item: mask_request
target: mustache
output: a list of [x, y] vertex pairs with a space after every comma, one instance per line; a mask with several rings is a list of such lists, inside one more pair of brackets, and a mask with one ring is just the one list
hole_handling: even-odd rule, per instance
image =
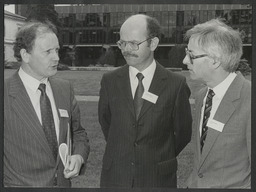
[[137, 59], [138, 55], [132, 53], [126, 52], [124, 52], [122, 53], [124, 57], [136, 57]]

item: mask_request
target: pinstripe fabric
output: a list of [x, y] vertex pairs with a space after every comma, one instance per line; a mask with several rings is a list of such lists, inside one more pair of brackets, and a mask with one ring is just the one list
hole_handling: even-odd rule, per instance
[[[57, 172], [57, 182], [58, 186], [70, 187], [70, 181], [63, 178], [63, 166], [58, 155], [57, 162], [53, 156], [51, 150], [48, 144], [39, 120], [30, 101], [29, 97], [19, 77], [17, 72], [10, 78], [5, 81], [4, 90], [4, 186], [29, 186], [40, 187], [53, 186], [55, 181], [55, 176]], [[75, 101], [71, 86], [68, 82], [62, 80], [51, 78], [50, 81], [52, 87], [57, 109], [64, 109], [68, 111], [68, 114], [73, 116], [73, 126], [74, 142], [76, 142], [76, 149], [75, 153], [81, 154], [86, 162], [89, 151], [86, 134], [84, 130], [79, 123], [79, 110]], [[64, 118], [59, 116], [60, 120], [60, 143], [65, 142], [66, 138], [67, 124], [70, 120], [69, 118]]]
[[101, 177], [101, 187], [176, 187], [177, 156], [190, 140], [191, 132], [191, 114], [189, 100], [190, 91], [186, 83], [184, 78], [163, 68], [158, 63], [156, 69], [149, 91], [158, 96], [157, 104], [144, 100], [140, 114], [137, 121], [134, 113], [133, 102], [129, 77], [129, 69], [127, 65], [110, 73], [104, 74], [101, 83], [99, 106], [99, 120], [102, 130], [107, 142], [103, 162]]
[[208, 129], [207, 136], [204, 144], [204, 148], [201, 155], [200, 148], [200, 136], [199, 129], [201, 113], [201, 109], [203, 104], [203, 99], [207, 92], [207, 88], [202, 89], [196, 99], [196, 116], [194, 120], [193, 128], [196, 132], [196, 136], [193, 142], [195, 144], [194, 149], [195, 152], [194, 157], [194, 168], [187, 181], [188, 188], [251, 188], [251, 83], [247, 80], [239, 73], [230, 86], [223, 98], [219, 106], [213, 119], [224, 124], [222, 132], [217, 131], [211, 128]]

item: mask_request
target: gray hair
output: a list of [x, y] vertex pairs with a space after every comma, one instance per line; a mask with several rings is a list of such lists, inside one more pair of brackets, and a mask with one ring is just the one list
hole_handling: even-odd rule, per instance
[[228, 26], [223, 22], [219, 19], [213, 19], [206, 22], [195, 26], [191, 29], [186, 32], [185, 38], [189, 38], [196, 39], [197, 45], [211, 57], [216, 60], [220, 61], [221, 65], [223, 69], [229, 72], [234, 72], [237, 68], [241, 57], [243, 53], [242, 46], [242, 40], [239, 31], [235, 30], [229, 26]]

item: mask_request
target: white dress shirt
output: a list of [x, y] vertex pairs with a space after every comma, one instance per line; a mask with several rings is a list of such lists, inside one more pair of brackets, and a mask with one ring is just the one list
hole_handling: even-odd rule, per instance
[[144, 87], [144, 92], [146, 92], [148, 91], [152, 81], [155, 71], [156, 67], [156, 63], [154, 59], [153, 61], [146, 69], [141, 72], [135, 68], [131, 66], [129, 66], [129, 73], [131, 88], [133, 99], [138, 85], [138, 78], [135, 76], [139, 73], [142, 73], [144, 77], [142, 81], [142, 83]]
[[41, 92], [38, 88], [41, 82], [46, 84], [46, 93], [49, 98], [50, 101], [53, 114], [54, 121], [57, 138], [58, 142], [59, 140], [59, 119], [52, 90], [51, 86], [48, 80], [48, 78], [42, 81], [42, 82], [36, 79], [29, 75], [20, 68], [18, 72], [19, 75], [22, 81], [29, 96], [36, 113], [41, 124], [42, 124], [41, 115], [40, 104], [40, 100]]
[[[212, 100], [212, 108], [211, 110], [209, 119], [213, 119], [214, 116], [223, 98], [229, 87], [237, 75], [236, 73], [230, 73], [226, 78], [225, 80], [224, 80], [219, 84], [213, 88], [211, 89], [213, 90], [215, 94]], [[206, 101], [206, 97], [208, 93], [210, 88], [208, 86], [208, 90], [205, 97], [204, 96], [203, 105], [201, 111], [200, 131], [200, 137], [201, 135], [202, 129], [202, 125], [204, 113], [204, 110]]]

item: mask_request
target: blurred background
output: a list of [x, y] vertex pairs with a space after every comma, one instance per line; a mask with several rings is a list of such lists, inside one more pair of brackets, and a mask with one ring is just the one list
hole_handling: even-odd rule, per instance
[[127, 17], [134, 14], [141, 13], [155, 17], [160, 22], [162, 29], [160, 44], [155, 53], [155, 57], [164, 67], [179, 68], [186, 70], [186, 66], [181, 64], [185, 54], [184, 49], [187, 43], [184, 39], [184, 35], [187, 30], [198, 24], [214, 18], [222, 18], [227, 24], [240, 31], [241, 36], [243, 40], [243, 49], [244, 53], [242, 57], [251, 67], [252, 55], [252, 5], [248, 4], [5, 4], [5, 15], [4, 19], [5, 29], [5, 63], [11, 65], [10, 63], [15, 61], [12, 50], [15, 34], [21, 25], [28, 20], [35, 19], [43, 21], [47, 19], [53, 22], [58, 28], [59, 33], [58, 35], [61, 47], [60, 52], [60, 64], [67, 66], [80, 66], [85, 67], [100, 66], [111, 66], [115, 67], [124, 65], [125, 61], [120, 51], [117, 47], [116, 43], [120, 38], [119, 33], [120, 27]]

